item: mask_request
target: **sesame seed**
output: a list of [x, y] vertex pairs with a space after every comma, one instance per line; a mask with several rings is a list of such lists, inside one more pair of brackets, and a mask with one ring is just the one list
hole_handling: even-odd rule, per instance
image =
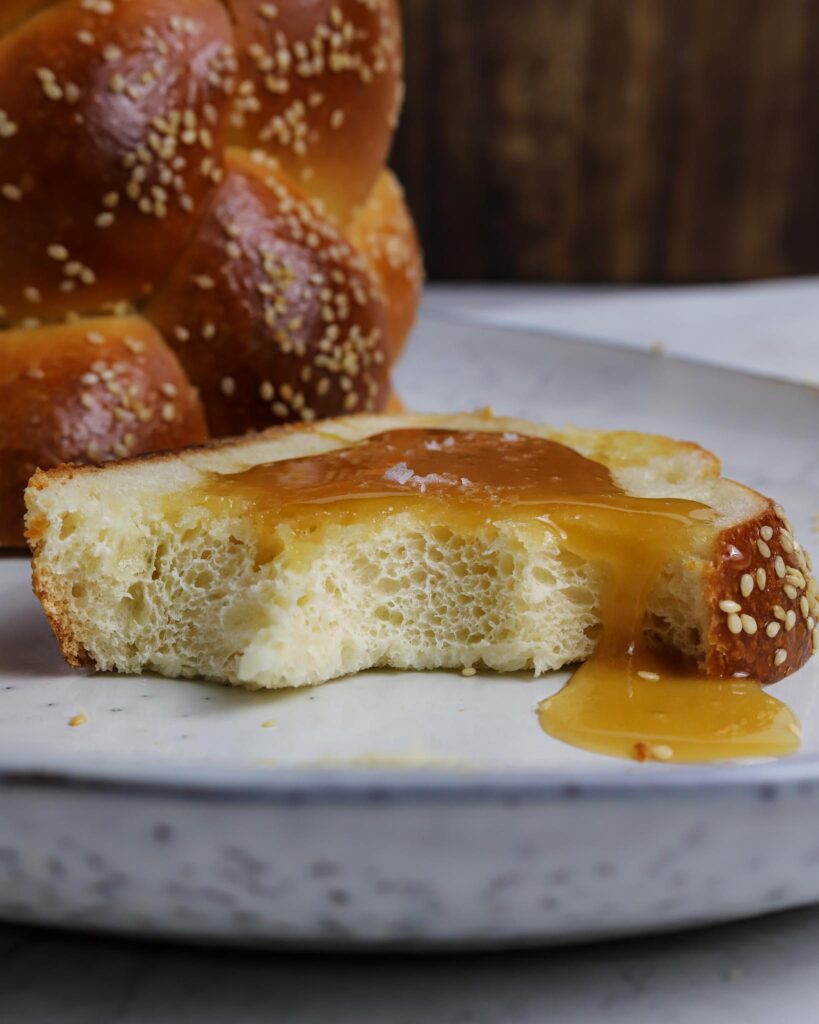
[[766, 559], [771, 557], [771, 551], [767, 543], [761, 538], [757, 540], [757, 547], [760, 554]]
[[641, 678], [647, 680], [652, 681], [656, 681], [660, 679], [659, 674], [653, 672], [647, 671], [638, 671], [637, 675]]
[[791, 600], [796, 600], [798, 593], [796, 587], [789, 583], [786, 583], [783, 588], [785, 595]]
[[787, 659], [787, 650], [780, 648], [775, 653], [773, 661], [775, 666], [780, 667]]
[[4, 184], [0, 190], [5, 199], [14, 202], [18, 202], [22, 199], [23, 195], [22, 189], [15, 185], [11, 184]]
[[791, 609], [787, 611], [784, 625], [786, 631], [791, 631], [795, 627], [797, 619], [796, 618], [796, 613]]
[[793, 567], [788, 566], [786, 572], [786, 581], [798, 589], [804, 589], [806, 585], [806, 581], [805, 577], [801, 571]]
[[221, 391], [227, 396], [231, 396], [235, 393], [236, 387], [234, 377], [226, 376], [221, 379], [220, 385]]
[[163, 404], [161, 412], [161, 418], [166, 422], [170, 422], [174, 420], [176, 414], [176, 410], [174, 404], [169, 402]]
[[86, 340], [93, 345], [102, 345], [105, 341], [105, 336], [99, 332], [91, 331], [86, 334]]
[[215, 288], [215, 282], [211, 276], [203, 274], [194, 276], [193, 280], [195, 285], [202, 290], [209, 290]]
[[265, 401], [269, 402], [273, 400], [275, 393], [274, 387], [270, 381], [264, 381], [260, 386], [259, 391], [260, 397]]
[[742, 627], [745, 633], [752, 635], [756, 634], [758, 628], [756, 620], [751, 616], [747, 614], [742, 614], [741, 619]]
[[810, 609], [809, 604], [807, 598], [803, 595], [800, 599], [799, 605], [803, 618], [807, 619], [809, 615]]
[[119, 459], [127, 458], [130, 453], [127, 447], [124, 443], [117, 441], [112, 446], [112, 451]]
[[477, 670], [472, 666], [467, 666], [462, 669], [461, 675], [465, 677], [472, 677], [477, 674]]
[[756, 581], [757, 585], [760, 590], [764, 590], [766, 586], [767, 580], [767, 576], [765, 568], [759, 568], [756, 572]]
[[87, 392], [82, 392], [80, 396], [80, 402], [88, 410], [95, 408], [97, 403], [93, 396]]
[[773, 638], [777, 636], [781, 629], [781, 627], [779, 623], [775, 621], [770, 621], [767, 625], [765, 630], [766, 634], [769, 638]]
[[98, 228], [103, 229], [107, 228], [113, 225], [115, 218], [114, 213], [107, 211], [97, 215], [95, 219], [95, 224]]
[[177, 396], [178, 390], [174, 384], [170, 382], [167, 382], [162, 384], [160, 389], [162, 394], [169, 398], [173, 398]]
[[746, 598], [749, 597], [753, 590], [755, 585], [753, 575], [747, 573], [742, 576], [740, 583], [740, 589], [742, 596]]
[[741, 619], [739, 615], [735, 613], [728, 614], [727, 625], [728, 629], [732, 634], [737, 635], [743, 631], [743, 627]]
[[737, 602], [728, 599], [720, 601], [718, 608], [725, 613], [738, 613], [741, 611], [741, 607]]
[[777, 555], [774, 562], [775, 571], [778, 578], [784, 578], [786, 571], [785, 563], [781, 555]]
[[760, 535], [763, 540], [767, 542], [771, 540], [773, 536], [773, 530], [771, 526], [765, 524], [760, 530]]
[[812, 650], [814, 654], [819, 653], [819, 627], [815, 627], [812, 632]]
[[51, 259], [62, 262], [68, 259], [69, 253], [65, 246], [58, 244], [50, 244], [47, 248], [47, 254]]

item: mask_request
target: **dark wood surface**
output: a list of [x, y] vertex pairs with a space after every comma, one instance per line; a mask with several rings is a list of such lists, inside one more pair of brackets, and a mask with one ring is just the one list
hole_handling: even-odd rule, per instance
[[644, 281], [728, 280], [819, 271], [819, 0], [403, 0], [407, 41], [408, 99], [392, 162], [405, 182], [426, 247], [430, 277], [441, 279]]

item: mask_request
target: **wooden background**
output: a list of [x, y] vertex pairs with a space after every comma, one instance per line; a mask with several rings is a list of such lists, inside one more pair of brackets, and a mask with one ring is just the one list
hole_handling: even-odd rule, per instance
[[819, 271], [819, 0], [404, 0], [409, 95], [392, 162], [405, 182], [426, 247], [430, 277], [440, 279], [633, 281], [726, 280]]

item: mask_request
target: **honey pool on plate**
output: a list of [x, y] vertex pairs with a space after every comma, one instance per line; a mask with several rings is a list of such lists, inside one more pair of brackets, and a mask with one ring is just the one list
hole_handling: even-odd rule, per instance
[[639, 760], [698, 762], [726, 759], [789, 755], [799, 750], [800, 728], [793, 712], [753, 680], [712, 680], [677, 670], [671, 662], [646, 653], [624, 668], [622, 661], [596, 657], [581, 666], [561, 692], [539, 704], [538, 715], [542, 729], [555, 738], [593, 752]]
[[585, 561], [606, 566], [600, 606], [602, 633], [597, 649], [559, 694], [541, 704], [538, 714], [542, 729], [559, 740], [596, 752], [641, 760], [693, 761], [790, 754], [799, 747], [799, 725], [790, 710], [751, 679], [711, 680], [651, 649], [644, 636], [648, 597], [671, 554], [689, 551], [692, 541], [710, 531], [716, 514], [704, 504], [682, 499], [637, 497], [625, 493], [606, 467], [551, 439], [490, 432], [402, 428], [320, 455], [266, 464], [235, 474], [211, 477], [199, 497], [202, 502], [234, 505], [255, 521], [263, 557], [277, 557], [279, 524], [286, 523], [293, 536], [307, 536], [329, 520], [356, 522], [419, 507], [429, 522], [448, 524], [461, 531], [482, 528], [505, 517], [536, 518], [561, 534], [562, 545]]

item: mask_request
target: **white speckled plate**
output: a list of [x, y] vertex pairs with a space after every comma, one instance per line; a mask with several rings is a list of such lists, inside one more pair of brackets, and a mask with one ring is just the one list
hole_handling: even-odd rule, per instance
[[[631, 765], [564, 746], [541, 733], [534, 713], [537, 703], [565, 683], [565, 673], [544, 678], [370, 673], [307, 692], [257, 694], [191, 682], [89, 675], [65, 668], [29, 586], [26, 559], [0, 556], [0, 916], [13, 920], [230, 942], [359, 946], [479, 946], [573, 940], [716, 921], [819, 900], [819, 723], [817, 662], [773, 689], [803, 719], [804, 750], [785, 762], [737, 765], [683, 766]], [[491, 403], [498, 412], [599, 427], [632, 427], [696, 440], [725, 456], [726, 472], [781, 499], [810, 545], [819, 504], [819, 394], [813, 389], [591, 343], [428, 320], [421, 325], [399, 374], [398, 385], [410, 405], [429, 410], [461, 410]], [[80, 728], [67, 725], [76, 714], [88, 718]]]

